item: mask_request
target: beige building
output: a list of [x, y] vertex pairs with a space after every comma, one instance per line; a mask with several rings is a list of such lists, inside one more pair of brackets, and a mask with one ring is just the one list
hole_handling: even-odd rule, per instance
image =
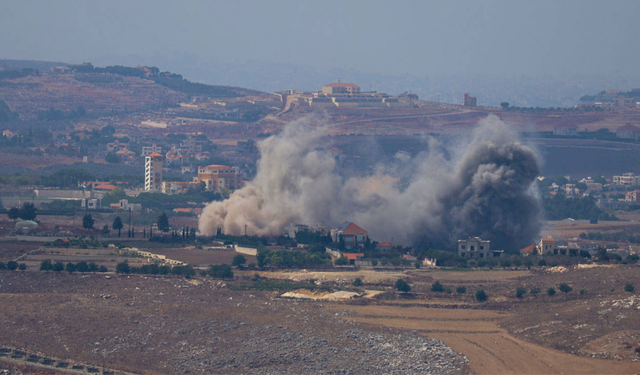
[[163, 156], [158, 153], [152, 153], [145, 157], [145, 191], [160, 192], [162, 187]]
[[489, 258], [492, 254], [490, 248], [490, 240], [483, 240], [479, 237], [470, 237], [465, 240], [458, 240], [458, 256], [469, 259], [476, 259]]
[[224, 188], [233, 190], [241, 188], [243, 185], [243, 180], [239, 177], [238, 168], [221, 165], [211, 165], [198, 168], [198, 176], [194, 178], [193, 182], [199, 184], [203, 182], [205, 183], [207, 189], [216, 191]]

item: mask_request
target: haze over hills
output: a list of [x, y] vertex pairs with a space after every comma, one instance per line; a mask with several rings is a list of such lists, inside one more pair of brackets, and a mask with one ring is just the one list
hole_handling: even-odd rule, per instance
[[454, 104], [459, 104], [463, 93], [468, 92], [478, 97], [478, 104], [498, 107], [500, 103], [506, 101], [515, 106], [526, 107], [570, 107], [576, 104], [581, 96], [611, 88], [625, 90], [640, 87], [640, 76], [632, 74], [575, 74], [562, 76], [469, 74], [414, 76], [409, 74], [393, 75], [366, 72], [362, 70], [345, 68], [319, 69], [307, 66], [258, 60], [236, 61], [218, 61], [210, 60], [188, 53], [177, 53], [172, 55], [141, 56], [137, 55], [101, 57], [91, 59], [99, 65], [157, 65], [169, 70], [179, 72], [189, 79], [197, 82], [245, 87], [268, 92], [274, 92], [289, 89], [295, 89], [299, 91], [315, 91], [325, 84], [339, 79], [345, 82], [357, 82], [366, 90], [370, 89], [395, 95], [407, 91], [417, 94], [421, 99]]

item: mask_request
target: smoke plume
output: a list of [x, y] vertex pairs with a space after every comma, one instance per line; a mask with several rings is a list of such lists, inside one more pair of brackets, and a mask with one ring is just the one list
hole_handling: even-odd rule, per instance
[[244, 234], [245, 228], [249, 234], [279, 234], [295, 223], [314, 224], [321, 222], [334, 226], [346, 220], [354, 222], [368, 230], [372, 239], [407, 244], [422, 241], [441, 248], [454, 248], [458, 239], [476, 235], [491, 240], [493, 249], [516, 250], [531, 243], [539, 233], [541, 208], [534, 182], [540, 171], [536, 153], [529, 147], [520, 142], [517, 133], [492, 114], [480, 122], [469, 139], [459, 140], [453, 145], [446, 146], [433, 139], [428, 140], [426, 151], [411, 159], [407, 153], [396, 154], [396, 162], [413, 163], [412, 174], [403, 188], [398, 186], [398, 179], [383, 168], [376, 168], [376, 174], [365, 177], [342, 177], [336, 171], [336, 161], [324, 148], [321, 141], [327, 127], [314, 126], [312, 118], [288, 124], [281, 134], [275, 135], [260, 143], [261, 157], [256, 178], [250, 185], [236, 191], [225, 201], [211, 203], [204, 210], [199, 222], [199, 230], [206, 235], [214, 235], [218, 227], [228, 234]]

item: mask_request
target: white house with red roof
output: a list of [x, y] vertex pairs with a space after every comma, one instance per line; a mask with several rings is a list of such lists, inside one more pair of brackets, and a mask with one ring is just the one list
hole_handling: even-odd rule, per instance
[[331, 236], [334, 242], [339, 242], [341, 237], [344, 242], [346, 249], [351, 249], [356, 247], [360, 244], [364, 244], [368, 238], [368, 232], [354, 223], [346, 221], [334, 229], [331, 229]]

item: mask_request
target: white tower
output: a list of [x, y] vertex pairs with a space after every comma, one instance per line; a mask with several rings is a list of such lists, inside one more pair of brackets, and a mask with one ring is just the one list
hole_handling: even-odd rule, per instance
[[163, 158], [162, 154], [156, 153], [152, 153], [145, 157], [145, 191], [151, 191], [160, 192], [162, 187], [162, 180]]

